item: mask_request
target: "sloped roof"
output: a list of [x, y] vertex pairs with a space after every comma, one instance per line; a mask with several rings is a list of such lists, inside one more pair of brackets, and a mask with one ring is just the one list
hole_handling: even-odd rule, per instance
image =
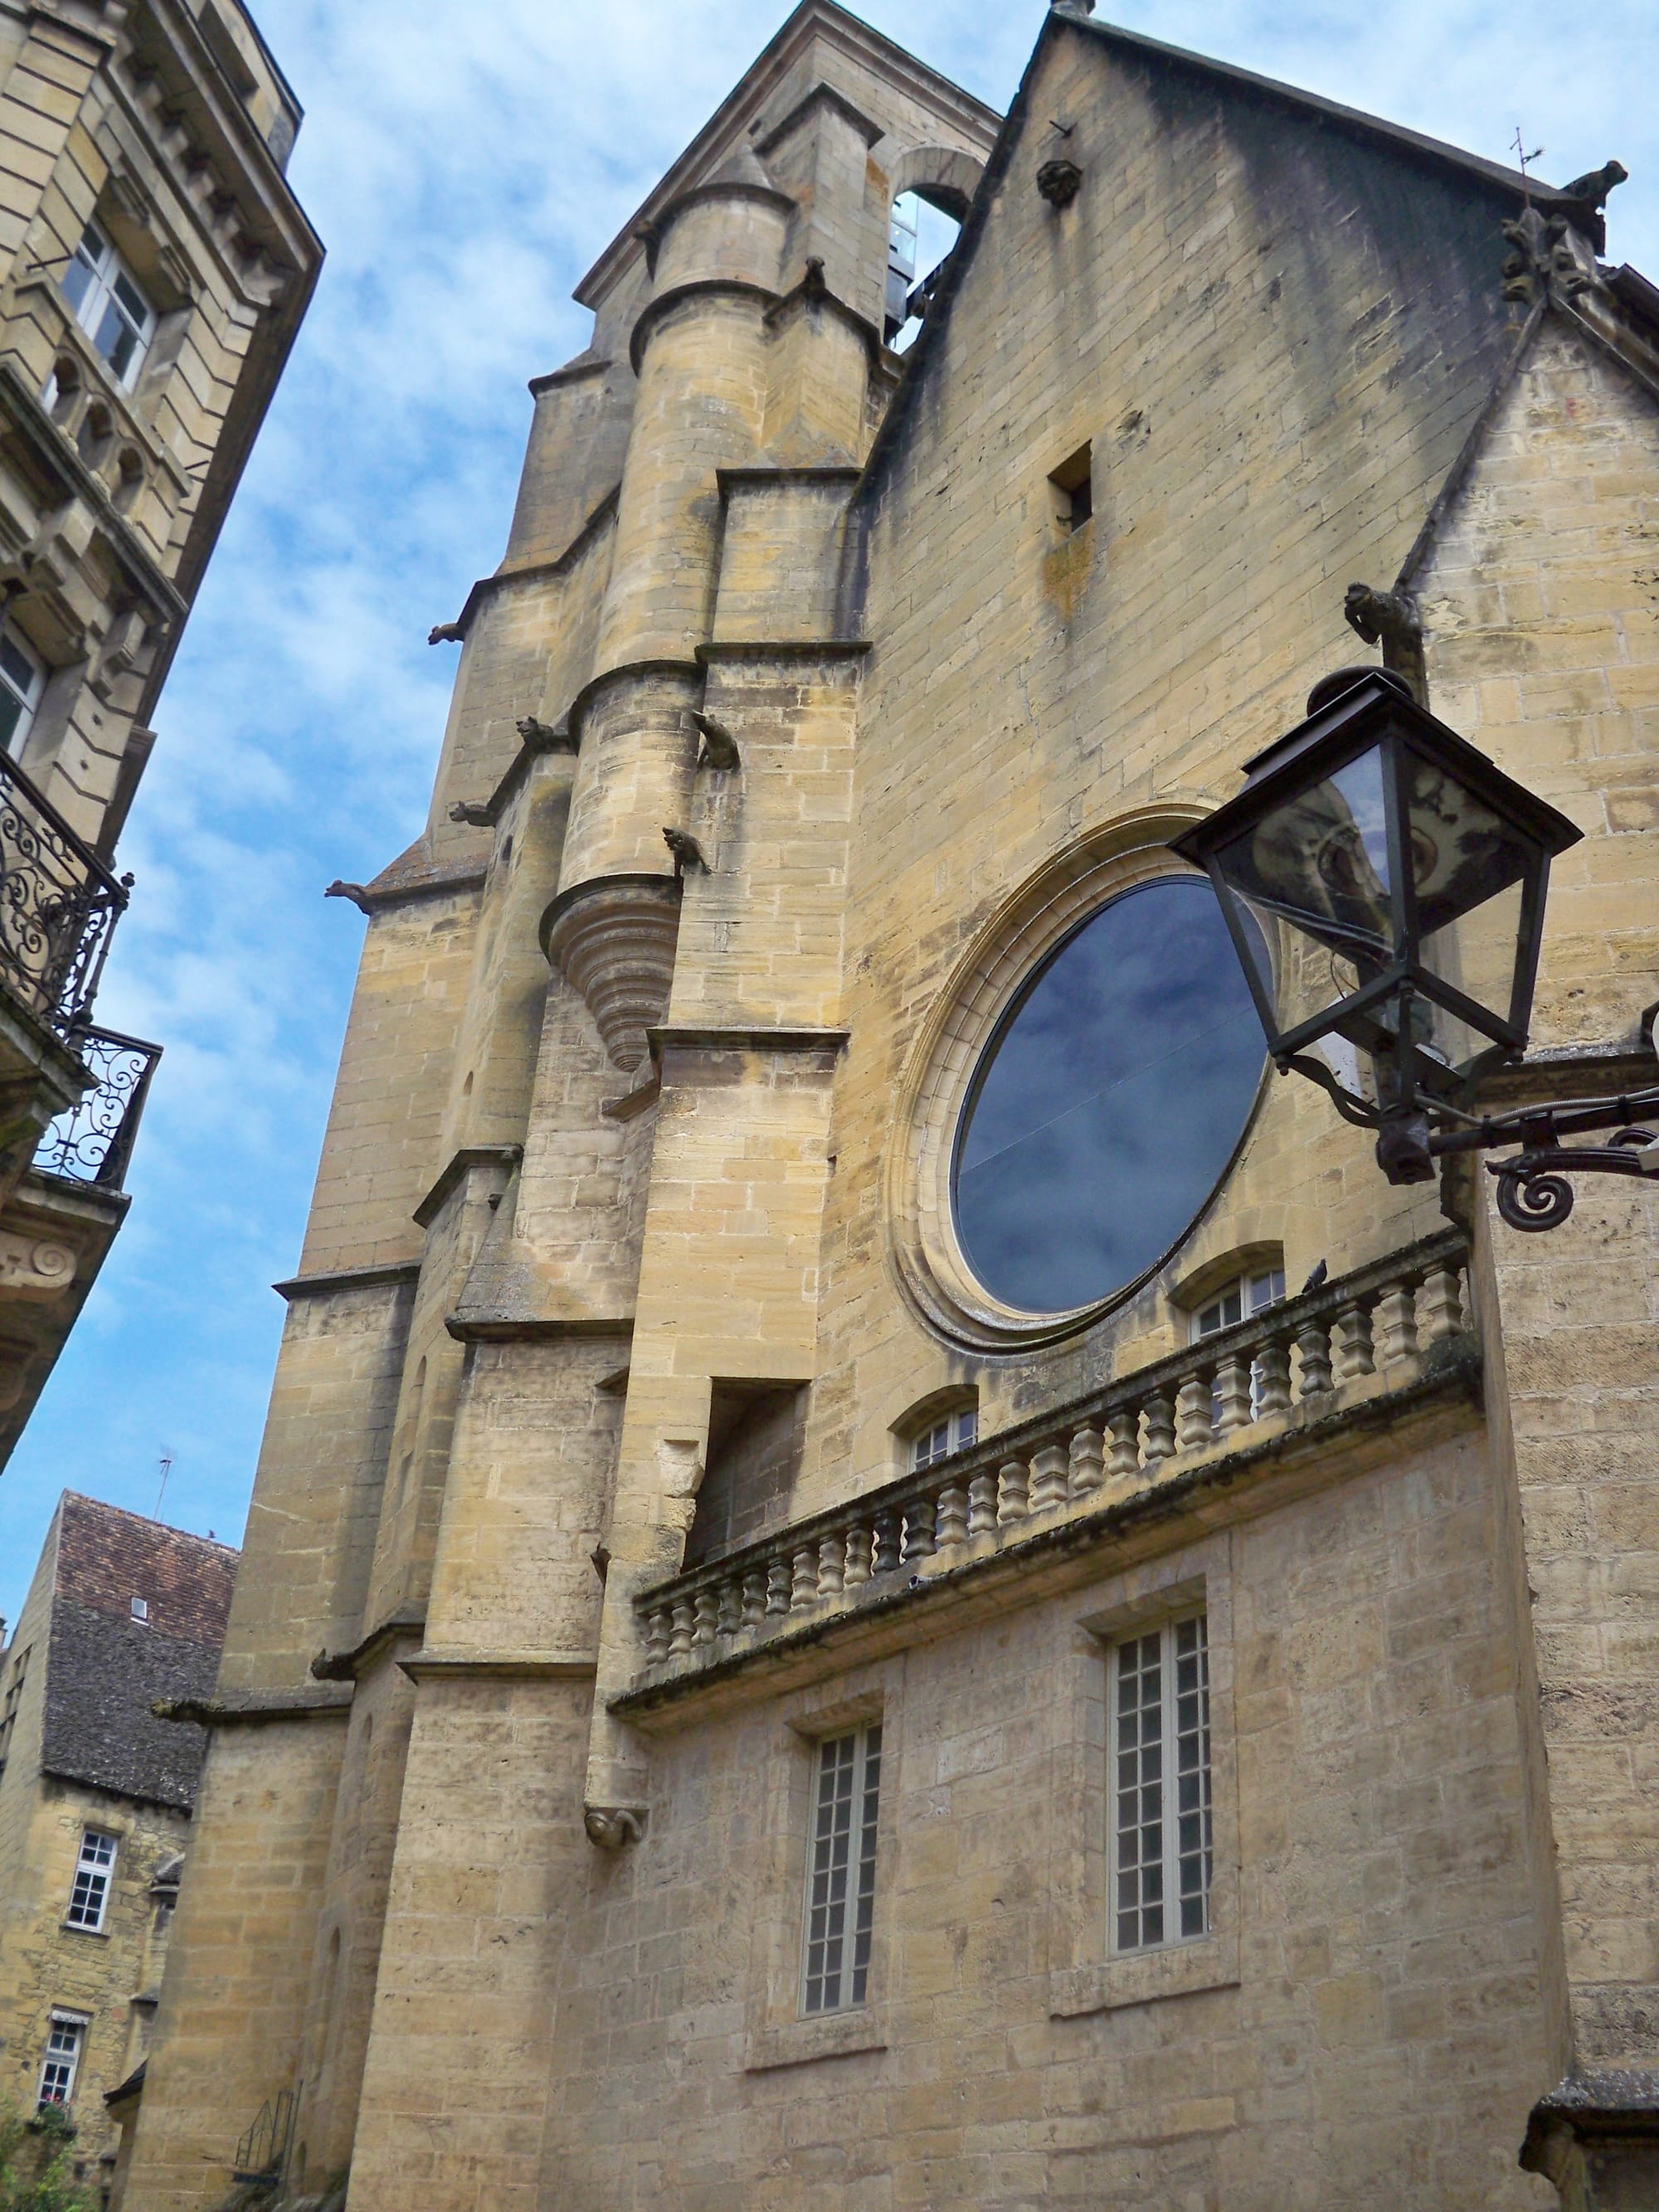
[[1063, 6], [1051, 12], [1050, 21], [1064, 24], [1145, 60], [1167, 64], [1210, 77], [1235, 90], [1282, 103], [1341, 128], [1455, 168], [1523, 198], [1528, 194], [1542, 205], [1562, 198], [1558, 188], [1462, 149], [1288, 83], [1080, 14]]
[[[208, 1692], [216, 1678], [238, 1556], [232, 1548], [68, 1492], [60, 1503], [57, 1564], [48, 1644], [40, 1765], [49, 1773], [148, 1802], [188, 1808], [193, 1801], [205, 1740], [200, 1729], [161, 1722], [149, 1710], [155, 1700]], [[134, 1619], [133, 1599], [143, 1601], [148, 1618]]]

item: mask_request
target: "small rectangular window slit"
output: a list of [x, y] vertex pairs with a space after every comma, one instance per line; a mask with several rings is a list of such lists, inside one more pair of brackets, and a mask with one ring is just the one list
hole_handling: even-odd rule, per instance
[[1055, 526], [1063, 536], [1072, 534], [1091, 519], [1093, 512], [1092, 495], [1091, 445], [1086, 442], [1048, 476]]

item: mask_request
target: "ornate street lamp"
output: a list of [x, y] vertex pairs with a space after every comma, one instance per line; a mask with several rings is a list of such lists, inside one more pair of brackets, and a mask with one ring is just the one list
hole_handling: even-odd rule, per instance
[[1563, 1149], [1563, 1134], [1625, 1124], [1659, 1105], [1659, 1091], [1483, 1117], [1466, 1110], [1479, 1076], [1524, 1049], [1541, 937], [1549, 862], [1583, 833], [1419, 706], [1403, 680], [1389, 671], [1340, 670], [1315, 688], [1305, 721], [1248, 763], [1244, 790], [1174, 842], [1178, 853], [1207, 871], [1220, 901], [1277, 1065], [1318, 1081], [1346, 1119], [1376, 1130], [1378, 1165], [1395, 1184], [1430, 1180], [1443, 1154], [1519, 1144], [1518, 1154], [1492, 1164], [1501, 1214], [1517, 1228], [1544, 1230], [1567, 1218], [1573, 1197], [1561, 1169], [1659, 1175], [1659, 1142], [1648, 1131], [1623, 1127], [1607, 1147]]

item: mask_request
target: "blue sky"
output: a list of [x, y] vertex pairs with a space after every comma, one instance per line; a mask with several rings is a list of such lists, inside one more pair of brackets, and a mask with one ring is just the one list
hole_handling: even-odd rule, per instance
[[[784, 18], [787, 0], [264, 0], [260, 24], [308, 111], [290, 173], [330, 252], [320, 289], [209, 574], [156, 720], [161, 737], [120, 854], [139, 879], [100, 997], [100, 1018], [167, 1047], [131, 1173], [132, 1212], [0, 1489], [0, 1613], [15, 1616], [58, 1491], [70, 1486], [148, 1514], [156, 1508], [160, 1456], [172, 1455], [163, 1517], [239, 1539], [282, 1321], [270, 1284], [294, 1269], [363, 926], [353, 908], [320, 896], [331, 878], [367, 879], [420, 830], [456, 656], [423, 641], [501, 557], [530, 410], [525, 383], [581, 349], [588, 325], [569, 289]], [[1620, 156], [1633, 174], [1612, 201], [1610, 253], [1659, 276], [1659, 11], [1650, 0], [1608, 0], [1563, 30], [1559, 9], [1528, 0], [1386, 0], [1368, 9], [1279, 0], [1100, 0], [1103, 17], [1304, 85], [1502, 160], [1519, 122], [1553, 182]], [[869, 0], [867, 18], [997, 106], [1006, 106], [1042, 18], [1041, 0]]]

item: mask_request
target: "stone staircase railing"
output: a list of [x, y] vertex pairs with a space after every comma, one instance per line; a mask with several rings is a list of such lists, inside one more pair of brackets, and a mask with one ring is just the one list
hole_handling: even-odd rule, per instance
[[775, 1638], [896, 1593], [1147, 1490], [1176, 1474], [1392, 1392], [1418, 1379], [1469, 1326], [1463, 1296], [1464, 1238], [1451, 1230], [1218, 1332], [1036, 1422], [1023, 1425], [657, 1586], [637, 1600], [647, 1662], [642, 1690], [758, 1649]]

